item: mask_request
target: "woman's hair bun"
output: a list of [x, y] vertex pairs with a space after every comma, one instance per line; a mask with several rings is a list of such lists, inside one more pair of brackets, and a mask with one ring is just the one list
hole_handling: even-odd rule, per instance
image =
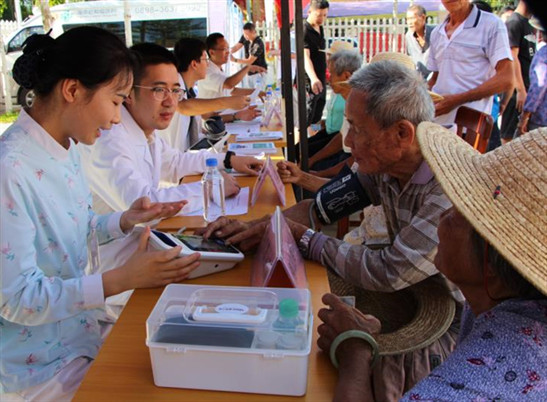
[[56, 41], [49, 35], [49, 31], [48, 34], [34, 34], [27, 38], [23, 44], [23, 54], [16, 61], [13, 67], [12, 74], [14, 79], [18, 84], [26, 89], [32, 89], [38, 81], [41, 68], [47, 56], [48, 51]]

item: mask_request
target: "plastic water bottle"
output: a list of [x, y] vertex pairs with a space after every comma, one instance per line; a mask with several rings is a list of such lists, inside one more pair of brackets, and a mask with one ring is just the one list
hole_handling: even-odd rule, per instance
[[255, 84], [255, 88], [259, 89], [261, 91], [263, 90], [264, 86], [262, 75], [261, 73], [258, 73], [256, 79]]
[[208, 158], [206, 162], [207, 169], [203, 175], [201, 180], [203, 197], [203, 215], [206, 222], [209, 223], [226, 214], [225, 203], [225, 198], [224, 179], [217, 167], [218, 163], [217, 159], [213, 158]]
[[274, 109], [274, 97], [271, 85], [268, 85], [266, 89], [266, 95], [264, 103], [264, 107], [262, 117], [262, 125], [264, 126], [268, 126], [272, 117]]

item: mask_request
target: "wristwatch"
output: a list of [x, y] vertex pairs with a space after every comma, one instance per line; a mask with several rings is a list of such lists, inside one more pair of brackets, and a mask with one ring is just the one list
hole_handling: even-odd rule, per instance
[[302, 236], [298, 242], [298, 247], [301, 253], [304, 258], [308, 258], [309, 256], [309, 249], [311, 241], [312, 238], [315, 233], [315, 231], [311, 229], [307, 229]]
[[231, 151], [228, 151], [225, 156], [224, 163], [223, 161], [225, 169], [232, 169], [231, 161], [231, 157], [236, 154], [235, 153]]

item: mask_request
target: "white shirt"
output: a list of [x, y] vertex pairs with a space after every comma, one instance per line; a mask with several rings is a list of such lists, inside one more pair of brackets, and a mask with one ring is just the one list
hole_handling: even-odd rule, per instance
[[[167, 142], [171, 147], [182, 151], [186, 151], [191, 146], [195, 144], [188, 144], [188, 132], [191, 120], [191, 116], [185, 115], [177, 112], [173, 117], [167, 129], [161, 130], [157, 130], [157, 134]], [[196, 121], [197, 127], [201, 129], [201, 116], [197, 115], [193, 116]], [[179, 75], [179, 82], [182, 88], [186, 90], [186, 86], [180, 74]], [[188, 100], [187, 93], [185, 92], [183, 96], [183, 100]], [[200, 130], [200, 139], [204, 137]]]
[[[188, 200], [189, 204], [181, 212], [199, 209], [202, 205], [202, 196], [188, 190], [186, 185], [176, 185], [183, 176], [204, 173], [206, 159], [213, 157], [217, 159], [221, 167], [226, 154], [213, 154], [204, 150], [196, 152], [182, 152], [171, 147], [154, 132], [149, 140], [128, 111], [122, 106], [121, 123], [113, 126], [111, 130], [103, 131], [93, 146], [79, 145], [83, 168], [86, 174], [93, 194], [93, 210], [98, 211], [124, 211], [139, 197], [147, 196], [154, 202]], [[129, 256], [136, 250], [138, 243], [139, 231], [135, 230], [130, 236], [100, 246], [101, 272], [114, 268], [126, 262]], [[167, 189], [159, 186], [162, 181], [175, 184]], [[112, 304], [111, 300], [106, 303]], [[112, 315], [116, 318], [117, 313]]]
[[342, 136], [342, 142], [343, 140], [342, 146], [345, 153], [351, 154], [351, 148], [345, 145], [345, 139], [348, 133], [349, 129], [349, 123], [346, 118], [345, 116], [344, 116], [342, 125], [340, 129], [340, 132]]
[[0, 401], [4, 392], [15, 392], [47, 381], [78, 356], [95, 357], [102, 343], [99, 319], [103, 316], [104, 296], [101, 275], [84, 275], [88, 261], [88, 241], [96, 234], [99, 244], [124, 235], [119, 225], [121, 213], [97, 217], [90, 208], [91, 195], [80, 165], [80, 157], [72, 140], [69, 149], [64, 148], [22, 109], [17, 120], [0, 139], [0, 240], [1, 244], [0, 261]]
[[224, 82], [228, 77], [225, 72], [219, 66], [214, 63], [210, 61], [207, 68], [206, 78], [198, 81], [198, 97], [208, 99], [212, 98], [216, 98], [224, 96], [230, 96], [231, 91], [224, 89]]
[[[466, 19], [455, 31], [449, 39], [445, 30], [448, 18], [434, 29], [431, 35], [430, 53], [427, 64], [429, 70], [438, 72], [438, 78], [432, 90], [440, 95], [461, 93], [476, 88], [495, 75], [495, 68], [498, 62], [504, 59], [512, 60], [507, 31], [504, 23], [493, 14], [481, 11], [474, 5], [470, 14]], [[492, 108], [493, 98], [492, 96], [464, 105], [490, 114]], [[454, 122], [457, 108], [449, 113], [437, 117], [435, 121], [440, 124], [450, 124]]]

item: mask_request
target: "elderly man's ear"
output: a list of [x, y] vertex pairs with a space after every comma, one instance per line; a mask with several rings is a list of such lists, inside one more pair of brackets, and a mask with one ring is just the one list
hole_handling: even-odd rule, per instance
[[416, 128], [410, 121], [406, 120], [401, 120], [396, 123], [398, 140], [400, 146], [406, 148], [417, 145], [419, 144], [413, 144], [417, 141], [416, 138]]

